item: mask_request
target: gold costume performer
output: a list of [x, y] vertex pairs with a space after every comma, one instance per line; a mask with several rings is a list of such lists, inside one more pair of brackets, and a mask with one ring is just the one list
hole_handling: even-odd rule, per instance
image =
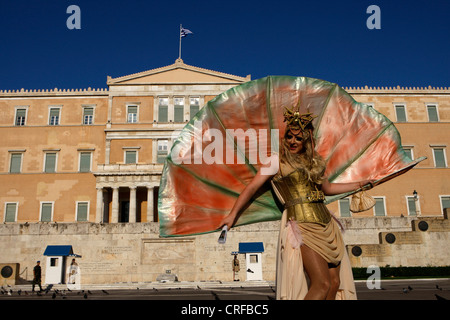
[[314, 117], [311, 113], [301, 114], [297, 111], [287, 109], [284, 115], [286, 124], [286, 132], [280, 146], [279, 165], [276, 172], [272, 172], [268, 175], [257, 174], [250, 184], [244, 190], [239, 197], [225, 222], [230, 228], [243, 206], [261, 185], [269, 179], [277, 196], [284, 207], [282, 217], [278, 244], [277, 261], [277, 299], [282, 300], [315, 299], [356, 299], [356, 294], [350, 262], [347, 254], [338, 222], [324, 204], [325, 194], [330, 195], [355, 190], [368, 183], [372, 186], [372, 181], [365, 181], [346, 183], [330, 183], [327, 178], [323, 176], [326, 166], [325, 162], [315, 150], [314, 145], [312, 121]]
[[[350, 264], [338, 224], [332, 216], [323, 202], [324, 198], [323, 192], [317, 190], [318, 186], [309, 180], [307, 173], [300, 169], [294, 170], [284, 175], [279, 174], [271, 181], [275, 192], [285, 207], [282, 218], [278, 243], [277, 262], [277, 300], [294, 300], [303, 299], [308, 291], [308, 285], [307, 276], [304, 270], [300, 246], [305, 245], [312, 249], [325, 259], [328, 264], [334, 266], [340, 265], [340, 285], [335, 299], [356, 299], [356, 293]], [[281, 172], [289, 169], [284, 167]]]
[[[184, 236], [219, 231], [226, 225], [230, 231], [233, 227], [268, 221], [281, 221], [277, 259], [277, 299], [355, 299], [356, 295], [350, 266], [339, 223], [324, 205], [354, 194], [354, 201], [361, 199], [356, 212], [369, 208], [373, 203], [361, 192], [357, 198], [357, 193], [404, 174], [425, 158], [411, 159], [402, 147], [400, 134], [389, 119], [368, 105], [357, 102], [344, 90], [335, 84], [315, 78], [283, 76], [268, 76], [232, 88], [208, 102], [180, 132], [164, 165], [158, 196], [158, 212], [161, 237]], [[209, 161], [196, 161], [206, 154]], [[285, 208], [280, 208], [275, 192]], [[274, 192], [267, 188], [271, 180]], [[227, 144], [216, 143], [220, 139]]]

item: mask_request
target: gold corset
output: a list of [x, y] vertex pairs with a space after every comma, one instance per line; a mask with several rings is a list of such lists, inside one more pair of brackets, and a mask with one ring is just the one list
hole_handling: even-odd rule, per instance
[[281, 178], [276, 177], [272, 180], [272, 184], [280, 200], [284, 205], [287, 212], [287, 218], [293, 220], [300, 222], [311, 222], [325, 225], [329, 223], [331, 219], [331, 215], [323, 202], [325, 198], [322, 191], [317, 190], [317, 185], [309, 180], [306, 174], [300, 170], [296, 170]]

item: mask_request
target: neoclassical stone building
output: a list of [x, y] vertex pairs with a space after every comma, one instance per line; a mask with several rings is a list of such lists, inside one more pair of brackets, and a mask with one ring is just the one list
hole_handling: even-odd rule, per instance
[[[262, 274], [264, 280], [273, 280], [278, 222], [273, 222], [237, 228], [226, 245], [218, 246], [215, 234], [175, 239], [163, 239], [158, 236], [157, 197], [163, 164], [175, 136], [198, 110], [217, 95], [233, 87], [251, 80], [250, 76], [241, 77], [188, 65], [178, 58], [172, 65], [117, 78], [107, 77], [107, 89], [0, 90], [0, 216], [3, 223], [0, 227], [0, 263], [20, 263], [21, 279], [30, 280], [30, 272], [26, 275], [23, 270], [32, 268], [34, 261], [42, 258], [46, 246], [54, 244], [72, 245], [75, 251], [82, 256], [80, 263], [85, 283], [140, 281], [155, 281], [158, 275], [169, 271], [177, 274], [180, 280], [210, 280], [231, 278], [231, 252], [238, 251], [239, 243], [262, 242], [264, 246]], [[421, 233], [411, 235], [419, 220], [431, 221], [427, 232], [440, 232], [438, 241], [448, 241], [448, 223], [443, 210], [450, 207], [450, 169], [448, 163], [450, 136], [450, 88], [365, 88], [345, 88], [357, 101], [369, 104], [392, 120], [401, 133], [403, 146], [413, 158], [427, 156], [426, 160], [406, 174], [370, 191], [378, 203], [372, 210], [353, 216], [349, 210], [349, 198], [329, 205], [330, 209], [337, 214], [348, 228], [345, 235], [349, 250], [356, 245], [363, 252], [352, 257], [354, 265], [383, 264], [422, 265], [446, 265], [450, 264], [448, 252], [429, 253], [429, 261], [415, 256], [426, 250], [434, 250]], [[399, 257], [393, 247], [411, 244], [414, 257]], [[388, 251], [382, 234], [405, 231], [407, 235], [397, 234]]]

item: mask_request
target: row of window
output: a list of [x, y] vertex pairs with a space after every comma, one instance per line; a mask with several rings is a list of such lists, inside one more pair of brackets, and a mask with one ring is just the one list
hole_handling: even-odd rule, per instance
[[[394, 107], [395, 107], [396, 121], [399, 122], [408, 122], [407, 112], [406, 109], [406, 105], [404, 104], [395, 104]], [[441, 120], [439, 119], [438, 106], [435, 104], [427, 104], [426, 106], [428, 118], [429, 123], [430, 122], [438, 122]]]
[[[59, 151], [52, 150], [54, 151], [44, 151], [44, 161], [43, 172], [48, 173], [55, 173], [56, 171]], [[24, 151], [10, 151], [10, 162], [9, 173], [21, 173], [24, 154]], [[90, 172], [92, 167], [92, 151], [81, 151], [79, 154], [79, 161], [78, 172]], [[164, 139], [165, 140], [158, 140], [157, 147], [157, 163], [164, 163], [168, 153], [168, 140]], [[137, 164], [139, 151], [138, 148], [124, 148], [124, 164]]]
[[[193, 97], [189, 98], [189, 110], [190, 114], [189, 119], [185, 119], [184, 111], [185, 105], [185, 97], [174, 97], [173, 122], [184, 122], [191, 119], [200, 109], [200, 97]], [[158, 122], [169, 122], [169, 98], [158, 98]], [[126, 104], [127, 120], [128, 123], [137, 123], [139, 120], [139, 104]], [[61, 106], [49, 107], [48, 125], [59, 125], [60, 123]], [[82, 125], [90, 125], [94, 124], [94, 106], [83, 106]], [[15, 124], [17, 126], [22, 126], [26, 125], [28, 107], [16, 107]], [[395, 106], [396, 122], [407, 122], [408, 120], [405, 104], [396, 104]], [[429, 104], [426, 106], [429, 122], [439, 122], [438, 106], [434, 104]]]
[[[54, 203], [53, 201], [40, 201], [40, 208], [39, 221], [44, 222], [49, 222], [53, 221]], [[75, 210], [76, 208], [75, 217], [75, 221], [81, 222], [89, 220], [89, 215], [90, 201], [76, 201]], [[4, 222], [16, 222], [18, 213], [18, 202], [6, 202], [5, 207]]]
[[[435, 168], [445, 168], [447, 167], [446, 148], [443, 146], [433, 146], [432, 149], [434, 164]], [[406, 153], [409, 157], [410, 159], [414, 160], [414, 156], [413, 147], [405, 146], [403, 146], [403, 148]]]
[[[185, 97], [174, 97], [173, 116], [173, 122], [184, 122], [189, 119], [185, 119], [184, 117]], [[158, 122], [169, 122], [169, 98], [158, 98]], [[200, 98], [196, 97], [190, 97], [189, 100], [189, 113], [190, 115], [189, 120], [193, 118], [200, 108]]]
[[[60, 125], [61, 106], [55, 106], [53, 107], [49, 107], [48, 118], [48, 125], [55, 126]], [[15, 121], [14, 126], [25, 126], [27, 119], [28, 109], [27, 105], [22, 107], [16, 107], [15, 116]], [[82, 125], [90, 125], [94, 124], [94, 106], [84, 106], [83, 108]]]
[[[43, 172], [48, 173], [55, 173], [56, 171], [57, 165], [58, 151], [45, 151], [44, 154], [44, 165]], [[10, 152], [10, 162], [9, 173], [22, 173], [22, 165], [24, 152]], [[79, 152], [79, 161], [78, 172], [90, 172], [92, 164], [92, 152], [88, 151]]]
[[[191, 119], [200, 109], [200, 97], [193, 97], [189, 98], [189, 109], [190, 119], [185, 119], [184, 111], [185, 103], [185, 97], [179, 97], [181, 98], [174, 97], [173, 122], [184, 122]], [[169, 122], [169, 98], [158, 98], [158, 122]], [[48, 113], [48, 125], [55, 126], [60, 124], [61, 112], [62, 106], [50, 106]], [[15, 110], [15, 126], [25, 126], [27, 121], [28, 106], [17, 106]], [[139, 120], [139, 104], [126, 104], [127, 122], [129, 123], [137, 123]], [[94, 124], [95, 106], [90, 105], [88, 106], [83, 106], [82, 125], [90, 125]]]
[[[55, 173], [57, 166], [58, 151], [44, 151], [44, 165], [43, 172], [48, 173]], [[23, 157], [24, 151], [20, 152], [10, 152], [10, 164], [9, 173], [21, 173]], [[436, 168], [447, 168], [447, 161], [445, 153], [445, 148], [441, 147], [433, 147], [433, 154], [434, 164]], [[79, 153], [79, 172], [90, 172], [92, 164], [92, 152], [88, 151], [83, 151]], [[168, 140], [164, 139], [158, 140], [157, 147], [157, 163], [164, 163], [168, 153]], [[138, 148], [124, 148], [124, 164], [137, 164], [139, 151]], [[410, 158], [414, 160], [413, 148], [405, 147], [404, 149]]]
[[[49, 222], [53, 221], [54, 201], [41, 201], [40, 208], [39, 221], [44, 222]], [[90, 204], [89, 201], [77, 201], [76, 204], [75, 221], [88, 221], [89, 215], [89, 208]], [[17, 222], [18, 202], [7, 202], [5, 205], [5, 209], [4, 222]], [[374, 197], [376, 203], [372, 210], [373, 210], [374, 216], [387, 216], [386, 212], [385, 197]], [[417, 216], [419, 211], [418, 198], [406, 196], [407, 211], [409, 216]], [[350, 206], [350, 198], [346, 198], [339, 200], [339, 209], [341, 217], [351, 217]], [[446, 208], [450, 208], [450, 196], [440, 196], [441, 207], [443, 211]]]
[[[417, 197], [411, 196], [407, 196], [406, 199], [407, 214], [410, 216], [417, 216], [420, 211], [419, 201]], [[374, 197], [375, 201], [376, 201], [375, 205], [372, 210], [374, 216], [387, 216], [386, 209], [385, 197]], [[340, 200], [339, 201], [339, 209], [341, 217], [351, 217], [350, 204], [351, 198], [345, 198]], [[446, 208], [450, 208], [450, 196], [439, 196], [441, 205], [442, 211]]]

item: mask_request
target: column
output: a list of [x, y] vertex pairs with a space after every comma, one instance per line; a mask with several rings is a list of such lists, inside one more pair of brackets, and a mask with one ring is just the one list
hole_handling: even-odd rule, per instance
[[119, 187], [112, 187], [113, 192], [112, 193], [112, 216], [111, 223], [118, 223], [119, 215]]
[[153, 198], [154, 188], [152, 187], [147, 187], [147, 222], [154, 222], [153, 205], [154, 207], [154, 196]]
[[129, 212], [129, 223], [135, 223], [136, 221], [136, 188], [137, 187], [133, 186], [131, 187], [130, 188], [130, 193]]
[[102, 187], [98, 187], [97, 190], [96, 210], [96, 218], [95, 222], [98, 223], [104, 222], [103, 221], [103, 189]]

